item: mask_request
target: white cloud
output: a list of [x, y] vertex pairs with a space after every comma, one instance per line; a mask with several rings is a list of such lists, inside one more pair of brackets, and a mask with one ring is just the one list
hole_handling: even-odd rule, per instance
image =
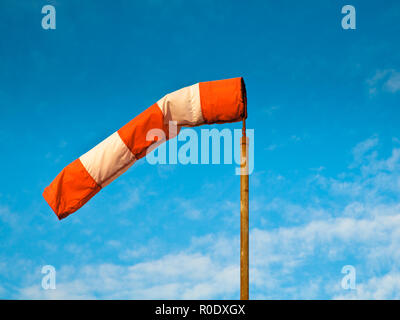
[[[388, 158], [379, 158], [376, 150], [379, 141], [374, 137], [362, 142], [353, 149], [354, 161], [358, 165], [336, 177], [324, 177], [320, 171], [303, 186], [310, 192], [319, 187], [328, 192], [328, 199], [298, 203], [281, 198], [258, 197], [253, 204], [253, 219], [261, 217], [267, 220], [272, 211], [278, 212], [280, 218], [286, 222], [284, 227], [268, 225], [267, 230], [259, 225], [252, 228], [250, 236], [251, 288], [252, 298], [314, 299], [324, 297], [342, 299], [357, 298], [374, 299], [399, 297], [400, 276], [396, 271], [400, 266], [400, 205], [399, 201], [400, 149], [394, 148]], [[54, 298], [159, 299], [194, 299], [237, 298], [239, 293], [239, 238], [230, 234], [221, 235], [209, 234], [192, 240], [186, 248], [177, 253], [160, 255], [150, 260], [132, 264], [130, 260], [149, 256], [143, 247], [131, 252], [127, 252], [124, 261], [131, 263], [87, 265], [73, 267], [63, 266], [57, 273], [57, 289], [53, 292], [40, 289], [40, 280], [30, 281], [28, 285], [18, 291], [17, 298], [40, 299]], [[341, 267], [346, 264], [353, 264], [357, 270], [357, 291], [345, 291], [340, 286], [342, 276]], [[391, 192], [392, 197], [385, 197], [386, 192]], [[346, 194], [345, 201], [337, 201]], [[120, 250], [127, 249], [122, 245]]]
[[138, 188], [130, 188], [126, 190], [125, 190], [123, 194], [124, 194], [123, 200], [121, 199], [118, 206], [118, 210], [121, 211], [126, 211], [131, 209], [137, 205], [140, 201], [140, 193]]
[[277, 147], [277, 145], [275, 144], [271, 144], [266, 147], [264, 149], [268, 151], [274, 151]]
[[383, 90], [388, 92], [395, 93], [400, 91], [400, 73], [394, 69], [386, 69], [384, 70], [377, 70], [374, 75], [366, 81], [369, 87], [369, 91], [370, 95], [376, 95], [378, 92]]
[[18, 292], [18, 298], [31, 299], [90, 299], [95, 298], [114, 299], [199, 299], [214, 298], [223, 295], [232, 296], [238, 289], [238, 282], [231, 279], [238, 279], [238, 267], [234, 265], [221, 265], [209, 256], [196, 253], [192, 254], [184, 253], [180, 253], [172, 255], [166, 255], [158, 259], [129, 266], [110, 264], [88, 265], [75, 269], [73, 274], [69, 273], [65, 275], [62, 268], [57, 274], [56, 290], [44, 290], [40, 287], [40, 283], [23, 288]]
[[370, 278], [367, 282], [358, 285], [356, 289], [351, 291], [344, 294], [339, 294], [333, 297], [336, 299], [378, 299], [376, 300], [400, 299], [400, 272], [390, 272], [380, 277], [374, 277]]
[[273, 115], [276, 111], [280, 109], [280, 107], [275, 105], [271, 105], [273, 106], [266, 107], [262, 109], [262, 112], [266, 114], [268, 115], [266, 116], [270, 116]]
[[380, 140], [376, 137], [372, 137], [372, 138], [367, 139], [359, 143], [354, 147], [352, 151], [354, 159], [352, 166], [353, 167], [360, 164], [369, 151], [378, 145], [379, 141]]
[[398, 72], [393, 72], [385, 83], [385, 85], [384, 85], [387, 90], [393, 93], [400, 91], [400, 73]]
[[0, 221], [11, 226], [12, 227], [17, 227], [18, 223], [18, 219], [17, 215], [13, 212], [11, 212], [7, 206], [1, 206], [0, 204]]
[[354, 159], [349, 168], [354, 170], [349, 172], [344, 172], [336, 178], [319, 175], [314, 176], [314, 181], [323, 188], [329, 191], [331, 197], [338, 196], [346, 197], [350, 200], [356, 201], [372, 202], [381, 201], [389, 195], [395, 198], [400, 187], [400, 148], [394, 147], [390, 156], [386, 158], [380, 158], [377, 150], [378, 142], [378, 138], [370, 138], [358, 144], [353, 150]]
[[175, 199], [176, 212], [183, 213], [184, 216], [190, 219], [196, 220], [203, 216], [205, 214], [201, 211], [203, 210], [198, 209], [198, 206], [194, 205], [194, 199], [189, 200], [189, 199], [188, 199], [179, 198]]
[[[388, 208], [377, 217], [370, 213], [370, 218], [361, 219], [351, 218], [335, 218], [311, 222], [303, 225], [269, 230], [255, 229], [251, 230], [251, 284], [255, 298], [296, 298], [303, 299], [318, 298], [319, 294], [333, 292], [335, 298], [340, 297], [340, 291], [336, 288], [340, 282], [340, 269], [337, 270], [338, 280], [327, 288], [323, 287], [332, 280], [332, 275], [321, 272], [305, 278], [298, 271], [318, 261], [327, 267], [334, 261], [342, 258], [349, 252], [363, 258], [366, 265], [375, 270], [384, 259], [389, 256], [395, 261], [399, 261], [400, 253], [397, 249], [400, 244], [400, 207]], [[89, 299], [93, 298], [116, 299], [196, 299], [236, 298], [239, 290], [239, 242], [237, 238], [212, 235], [208, 235], [200, 238], [194, 238], [188, 251], [174, 254], [168, 254], [156, 259], [131, 265], [102, 264], [77, 267], [64, 267], [57, 271], [57, 289], [45, 291], [40, 288], [40, 281], [20, 290], [17, 298], [38, 299]], [[374, 297], [373, 286], [360, 284], [359, 288], [364, 288], [361, 295], [355, 297]], [[368, 274], [369, 270], [365, 267], [363, 271]]]

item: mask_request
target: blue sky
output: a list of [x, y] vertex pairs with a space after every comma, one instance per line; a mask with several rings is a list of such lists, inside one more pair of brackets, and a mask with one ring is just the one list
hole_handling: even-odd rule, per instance
[[[400, 87], [399, 23], [400, 5], [397, 1], [182, 1], [3, 1], [0, 5], [0, 120], [1, 166], [0, 203], [0, 298], [33, 299], [70, 298], [134, 299], [171, 298], [235, 299], [239, 297], [239, 178], [234, 173], [235, 165], [150, 165], [143, 159], [96, 196], [82, 209], [60, 222], [42, 198], [42, 192], [63, 167], [87, 151], [167, 93], [198, 82], [243, 76], [246, 82], [248, 101], [248, 127], [255, 131], [255, 169], [250, 179], [250, 296], [257, 299], [272, 299], [399, 298], [400, 286], [400, 152], [399, 111]], [[56, 6], [57, 30], [41, 29], [41, 7], [46, 4]], [[52, 264], [57, 270], [57, 290], [42, 290], [41, 267]], [[341, 7], [350, 3], [356, 8], [357, 30], [342, 30]], [[342, 269], [346, 264], [356, 267], [357, 285], [355, 291], [341, 288]], [[240, 128], [240, 123], [217, 127]]]

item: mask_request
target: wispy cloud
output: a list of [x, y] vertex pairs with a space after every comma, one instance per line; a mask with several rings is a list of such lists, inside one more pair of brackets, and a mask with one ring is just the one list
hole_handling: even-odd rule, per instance
[[359, 143], [353, 148], [352, 152], [354, 159], [354, 160], [351, 166], [355, 167], [361, 163], [368, 153], [372, 149], [378, 145], [379, 141], [380, 140], [376, 137], [372, 137], [370, 138], [365, 140]]
[[280, 109], [280, 107], [275, 105], [271, 105], [273, 106], [269, 106], [262, 109], [262, 112], [268, 116], [270, 117], [271, 116]]
[[[335, 278], [335, 274], [323, 273], [315, 276], [296, 278], [305, 268], [319, 260], [318, 267], [328, 269], [330, 264], [338, 260], [345, 264], [350, 261], [343, 259], [352, 251], [369, 268], [377, 269], [386, 256], [391, 256], [394, 262], [400, 258], [397, 248], [400, 243], [400, 212], [397, 207], [397, 214], [381, 212], [381, 216], [366, 219], [346, 218], [337, 218], [311, 222], [301, 226], [271, 230], [253, 229], [251, 233], [251, 283], [255, 298], [299, 298], [303, 299], [316, 298], [320, 295], [333, 293], [334, 298], [346, 297], [363, 298], [381, 297], [376, 291], [375, 280], [368, 279], [366, 283], [359, 283], [360, 293], [347, 293], [340, 289], [341, 276], [339, 266], [336, 271], [336, 282], [331, 283]], [[94, 298], [113, 299], [195, 299], [234, 298], [238, 293], [239, 286], [238, 249], [238, 238], [207, 236], [194, 240], [191, 247], [184, 252], [166, 255], [154, 260], [128, 265], [107, 264], [89, 265], [78, 267], [63, 267], [57, 274], [57, 289], [45, 291], [40, 286], [40, 281], [19, 290], [18, 298], [39, 299], [90, 299]], [[364, 278], [370, 274], [370, 270], [360, 267], [360, 273], [364, 271]], [[328, 283], [332, 286], [325, 289]], [[370, 254], [376, 251], [380, 254]]]
[[386, 69], [384, 70], [377, 70], [373, 76], [366, 81], [368, 85], [369, 89], [369, 95], [376, 95], [381, 91], [385, 91], [393, 93], [400, 91], [400, 72], [394, 69]]
[[380, 277], [373, 277], [369, 279], [366, 282], [359, 285], [356, 290], [353, 290], [349, 292], [336, 295], [333, 299], [376, 299], [381, 300], [396, 299], [396, 300], [400, 299], [400, 272], [392, 271]]
[[[234, 265], [221, 265], [208, 255], [180, 253], [173, 255], [167, 255], [155, 260], [128, 266], [111, 264], [89, 265], [74, 269], [73, 274], [62, 269], [57, 274], [57, 290], [44, 290], [40, 287], [40, 283], [23, 288], [19, 292], [18, 297], [32, 299], [90, 299], [94, 298], [113, 299], [174, 299], [200, 299], [217, 297], [221, 295], [231, 295], [238, 290], [238, 283], [231, 279], [238, 279], [238, 267]], [[67, 278], [64, 274], [68, 274]]]
[[[251, 230], [250, 236], [251, 286], [252, 298], [290, 299], [337, 298], [396, 298], [399, 280], [397, 270], [400, 266], [400, 208], [398, 191], [400, 187], [400, 150], [394, 147], [390, 156], [381, 158], [377, 152], [379, 141], [375, 136], [356, 145], [352, 150], [354, 166], [336, 177], [326, 176], [326, 170], [312, 173], [302, 186], [313, 201], [300, 202], [282, 197], [257, 196], [253, 202], [253, 221], [260, 219], [269, 220], [272, 212], [276, 212], [285, 223], [281, 225], [257, 224]], [[22, 298], [49, 299], [72, 298], [84, 299], [95, 298], [114, 299], [118, 298], [135, 299], [206, 299], [237, 298], [239, 291], [239, 237], [227, 230], [225, 234], [206, 234], [200, 237], [193, 237], [190, 243], [174, 252], [162, 251], [151, 245], [144, 245], [131, 249], [119, 242], [109, 244], [119, 252], [120, 262], [61, 266], [57, 274], [57, 289], [53, 291], [40, 289], [40, 277], [32, 278], [15, 292], [15, 297]], [[355, 265], [358, 276], [356, 291], [347, 291], [340, 287], [342, 276], [341, 267], [348, 264]], [[184, 205], [179, 210], [200, 210], [195, 205]], [[315, 190], [322, 190], [328, 193], [328, 197], [324, 198]], [[263, 175], [259, 175], [259, 189], [262, 185]], [[72, 246], [66, 249], [74, 251], [76, 247]]]
[[384, 85], [387, 90], [393, 93], [399, 91], [400, 91], [400, 72], [398, 72], [394, 71], [387, 80]]

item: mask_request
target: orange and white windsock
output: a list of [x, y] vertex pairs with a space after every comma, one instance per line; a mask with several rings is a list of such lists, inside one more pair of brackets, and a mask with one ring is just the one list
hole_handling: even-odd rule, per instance
[[145, 156], [148, 149], [157, 144], [157, 138], [148, 139], [147, 133], [154, 128], [164, 131], [166, 139], [169, 139], [169, 121], [175, 121], [178, 127], [187, 126], [191, 127], [206, 124], [237, 122], [247, 117], [246, 92], [243, 77], [230, 79], [206, 82], [201, 82], [168, 94], [99, 144], [64, 168], [44, 191], [43, 196], [60, 220], [79, 209], [97, 193], [103, 188], [127, 170], [139, 159]]

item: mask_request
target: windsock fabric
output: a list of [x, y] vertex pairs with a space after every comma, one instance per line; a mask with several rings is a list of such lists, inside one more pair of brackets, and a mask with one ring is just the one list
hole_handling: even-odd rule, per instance
[[230, 79], [206, 82], [201, 82], [168, 94], [99, 144], [64, 168], [44, 191], [43, 196], [60, 220], [66, 217], [80, 208], [102, 189], [126, 171], [139, 159], [145, 156], [148, 151], [157, 146], [157, 138], [147, 139], [149, 130], [158, 129], [164, 132], [166, 139], [170, 139], [169, 134], [169, 121], [176, 121], [178, 128], [184, 126], [191, 127], [206, 124], [237, 122], [247, 117], [247, 109], [246, 92], [243, 77]]

